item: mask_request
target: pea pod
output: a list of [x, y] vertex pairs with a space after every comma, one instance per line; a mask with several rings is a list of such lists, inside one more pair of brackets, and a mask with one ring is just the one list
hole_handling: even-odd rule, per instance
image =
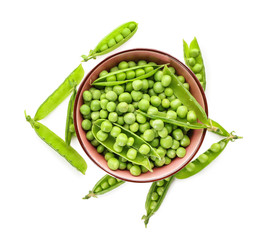
[[93, 51], [91, 49], [88, 56], [84, 55], [82, 55], [83, 61], [87, 61], [93, 58], [95, 60], [96, 56], [103, 55], [110, 52], [114, 50], [130, 39], [136, 32], [138, 28], [138, 24], [136, 22], [132, 21], [123, 24], [114, 30], [100, 41]]
[[101, 178], [95, 185], [93, 188], [83, 199], [88, 199], [91, 197], [97, 197], [97, 195], [101, 195], [113, 190], [114, 189], [125, 183], [125, 182], [119, 179], [113, 177], [107, 174]]
[[110, 151], [118, 155], [135, 164], [143, 166], [152, 172], [152, 170], [150, 162], [147, 156], [143, 155], [138, 151], [139, 147], [143, 144], [145, 144], [149, 146], [151, 150], [150, 152], [152, 156], [154, 156], [158, 158], [160, 158], [160, 157], [156, 152], [154, 148], [153, 148], [146, 142], [141, 138], [130, 131], [117, 124], [114, 124], [117, 126], [121, 128], [122, 133], [124, 133], [128, 136], [133, 138], [134, 140], [134, 144], [130, 148], [134, 148], [137, 150], [137, 155], [135, 159], [133, 160], [128, 158], [127, 155], [128, 146], [125, 146], [121, 152], [118, 152], [113, 149], [113, 145], [116, 141], [115, 138], [110, 135], [108, 137], [105, 141], [100, 141], [97, 136], [98, 131], [101, 129], [101, 123], [105, 120], [103, 119], [99, 119], [93, 123], [92, 130], [92, 132], [97, 141], [105, 147]]
[[213, 144], [209, 149], [198, 157], [198, 158], [191, 162], [187, 165], [181, 170], [177, 173], [175, 174], [176, 178], [180, 179], [184, 179], [192, 176], [196, 174], [202, 170], [218, 157], [226, 147], [229, 141], [232, 140], [232, 141], [241, 137], [236, 136], [234, 135], [230, 135], [230, 136], [221, 140], [217, 143]]
[[151, 187], [147, 195], [146, 204], [145, 202], [146, 214], [142, 218], [144, 221], [146, 228], [150, 218], [160, 207], [172, 182], [174, 180], [174, 176], [169, 177], [169, 178], [152, 183]]
[[205, 90], [206, 86], [206, 80], [205, 69], [203, 60], [200, 48], [198, 43], [196, 37], [195, 37], [190, 44], [189, 48], [188, 45], [183, 39], [184, 56], [185, 62], [189, 68], [193, 71], [200, 82], [204, 90]]
[[165, 66], [163, 72], [164, 75], [168, 75], [171, 76], [171, 80], [172, 79], [169, 87], [174, 91], [174, 95], [190, 110], [192, 110], [196, 113], [199, 120], [203, 123], [209, 126], [209, 121], [208, 119], [205, 111], [197, 101], [191, 94], [183, 85], [177, 78], [169, 69], [169, 68]]
[[70, 129], [71, 124], [73, 124], [73, 118], [72, 116], [74, 105], [76, 94], [77, 93], [76, 86], [75, 86], [69, 102], [67, 112], [66, 124], [65, 135], [65, 141], [67, 145], [70, 145], [71, 140], [72, 136], [72, 133]]
[[44, 118], [51, 112], [65, 99], [69, 96], [75, 85], [78, 85], [82, 79], [84, 75], [84, 70], [81, 64], [65, 79], [65, 80], [48, 98], [44, 101], [38, 109], [35, 115], [34, 120], [36, 121], [40, 120]]
[[105, 75], [105, 76], [95, 80], [91, 85], [100, 86], [112, 86], [119, 85], [134, 81], [135, 80], [139, 80], [148, 78], [152, 76], [160, 69], [166, 65], [157, 65], [153, 66], [149, 65], [146, 65], [142, 66], [134, 67], [127, 69], [126, 70], [126, 71], [133, 70], [133, 68], [136, 69], [144, 68], [145, 66], [158, 67], [153, 70], [140, 76], [133, 79], [121, 81], [112, 81], [110, 82], [106, 81], [106, 78], [110, 76], [115, 75], [118, 73], [123, 72], [125, 72], [125, 70], [121, 70], [116, 72], [110, 73], [107, 75]]
[[85, 174], [86, 168], [87, 170], [87, 165], [84, 159], [79, 155], [77, 151], [70, 146], [69, 146], [58, 136], [44, 125], [32, 119], [29, 115], [27, 116], [25, 112], [25, 114], [26, 120], [30, 123], [39, 137], [52, 148], [56, 151], [62, 156], [73, 166], [82, 173]]

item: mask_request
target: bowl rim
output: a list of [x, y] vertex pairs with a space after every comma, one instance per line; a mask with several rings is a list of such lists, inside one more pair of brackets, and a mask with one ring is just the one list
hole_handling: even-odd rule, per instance
[[[121, 54], [130, 52], [139, 51], [146, 51], [155, 52], [166, 56], [176, 61], [186, 69], [195, 81], [199, 88], [202, 95], [202, 98], [204, 102], [205, 109], [204, 109], [208, 117], [208, 106], [206, 96], [201, 84], [194, 73], [183, 63], [179, 60], [169, 54], [159, 50], [148, 48], [134, 48], [118, 52], [107, 57], [97, 64], [92, 68], [81, 82], [78, 88], [77, 93], [75, 98], [75, 102], [73, 112], [73, 121], [75, 126], [78, 126], [79, 123], [77, 122], [76, 111], [79, 100], [80, 94], [81, 91], [89, 77], [94, 71], [96, 68], [111, 58]], [[158, 181], [174, 175], [185, 167], [194, 157], [199, 150], [204, 140], [207, 131], [206, 127], [203, 131], [199, 142], [195, 150], [192, 154], [188, 161], [183, 164], [182, 167], [172, 172], [166, 176], [158, 178], [152, 181], [150, 180], [141, 180], [137, 178], [134, 180], [122, 177], [114, 174], [105, 169], [90, 155], [83, 142], [81, 138], [77, 127], [75, 127], [76, 136], [82, 148], [87, 155], [92, 161], [94, 163], [104, 171], [108, 174], [116, 178], [129, 182], [142, 183], [146, 183]]]

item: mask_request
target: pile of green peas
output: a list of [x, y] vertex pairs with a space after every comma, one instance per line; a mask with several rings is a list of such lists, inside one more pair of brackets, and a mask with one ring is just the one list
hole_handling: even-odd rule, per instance
[[[96, 147], [98, 152], [104, 154], [105, 158], [108, 162], [109, 168], [113, 170], [129, 170], [132, 175], [137, 176], [148, 171], [145, 167], [134, 164], [113, 153], [108, 150], [96, 140], [91, 131], [93, 122], [99, 119], [106, 119], [105, 124], [105, 132], [102, 130], [97, 138], [103, 140], [110, 134], [116, 137], [116, 141], [113, 146], [119, 151], [126, 145], [131, 146], [133, 140], [127, 138], [122, 134], [120, 135], [119, 127], [111, 125], [116, 123], [136, 134], [142, 138], [155, 149], [161, 158], [150, 157], [152, 167], [160, 167], [170, 164], [173, 159], [177, 157], [184, 157], [186, 153], [186, 148], [190, 143], [190, 141], [188, 129], [170, 124], [166, 123], [159, 119], [153, 120], [148, 118], [141, 114], [135, 111], [140, 110], [149, 114], [156, 114], [158, 111], [166, 113], [168, 118], [177, 119], [185, 119], [189, 122], [197, 122], [197, 117], [194, 111], [188, 110], [174, 94], [173, 89], [169, 87], [171, 80], [170, 75], [164, 75], [162, 70], [158, 70], [155, 74], [147, 79], [137, 80], [113, 86], [93, 86], [88, 90], [83, 92], [83, 96], [84, 104], [80, 107], [80, 111], [83, 117], [82, 127], [86, 132], [86, 136], [93, 146]], [[108, 71], [104, 69], [99, 75], [100, 78], [106, 76], [106, 81], [121, 81], [134, 78], [140, 71], [144, 72], [147, 70], [142, 68], [121, 72], [124, 76], [117, 77], [110, 79], [107, 78], [108, 73], [137, 66], [148, 65], [155, 66], [157, 63], [141, 60], [137, 62], [131, 61], [123, 61]], [[177, 76], [179, 80], [183, 83], [185, 88], [189, 90], [189, 85], [185, 81], [184, 76]], [[135, 149], [128, 151], [128, 157], [133, 159], [136, 154]], [[169, 67], [172, 73], [176, 74], [174, 67]]]

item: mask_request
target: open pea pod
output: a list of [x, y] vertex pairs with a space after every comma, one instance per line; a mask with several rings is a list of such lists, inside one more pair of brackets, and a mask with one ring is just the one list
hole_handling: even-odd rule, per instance
[[198, 43], [196, 37], [195, 37], [190, 44], [190, 47], [183, 39], [184, 56], [185, 62], [189, 68], [193, 71], [200, 82], [204, 90], [205, 90], [206, 86], [206, 80], [205, 69], [203, 60], [200, 48]]
[[196, 122], [198, 123], [191, 123], [184, 119], [170, 119], [165, 116], [168, 115], [164, 112], [159, 112], [156, 114], [148, 114], [140, 110], [137, 110], [137, 112], [151, 119], [159, 119], [163, 121], [164, 122], [172, 124], [178, 126], [185, 127], [191, 129], [202, 129], [207, 128], [207, 126], [203, 124]]
[[62, 102], [68, 97], [76, 85], [78, 85], [82, 79], [84, 75], [84, 70], [82, 66], [82, 64], [80, 64], [64, 81], [39, 107], [34, 117], [34, 120], [37, 121], [42, 119], [48, 115], [51, 112]]
[[217, 151], [212, 151], [212, 149], [210, 148], [205, 152], [198, 157], [198, 158], [191, 162], [181, 170], [177, 173], [175, 175], [176, 178], [181, 179], [187, 178], [192, 176], [196, 174], [202, 170], [207, 166], [220, 155], [227, 145], [230, 140], [232, 140], [233, 139], [229, 137], [224, 139], [223, 139], [217, 143], [219, 147], [219, 150]]
[[118, 152], [113, 149], [113, 144], [115, 143], [116, 139], [109, 134], [108, 138], [104, 141], [100, 141], [97, 137], [97, 133], [101, 128], [101, 123], [105, 120], [103, 119], [99, 119], [93, 123], [92, 130], [92, 132], [97, 141], [104, 146], [110, 151], [118, 155], [135, 164], [143, 166], [152, 172], [153, 171], [149, 160], [148, 157], [142, 154], [138, 151], [137, 150], [137, 155], [135, 159], [133, 160], [128, 158], [127, 155], [127, 151], [131, 148], [138, 150], [141, 145], [145, 144], [149, 146], [151, 150], [150, 152], [151, 156], [156, 156], [154, 157], [160, 158], [160, 157], [152, 147], [146, 142], [141, 138], [121, 126], [117, 124], [115, 124], [115, 125], [120, 127], [123, 134], [124, 133], [129, 137], [133, 137], [134, 139], [134, 143], [132, 147], [124, 146], [122, 152]]
[[172, 79], [169, 87], [173, 90], [175, 95], [189, 110], [193, 110], [196, 114], [199, 120], [204, 124], [208, 126], [210, 126], [209, 121], [208, 119], [205, 111], [197, 101], [192, 95], [183, 85], [177, 78], [169, 69], [169, 68], [165, 66], [163, 71], [164, 75], [168, 75], [171, 76], [171, 80]]
[[[166, 65], [153, 65], [155, 66], [148, 65], [144, 65], [142, 66], [138, 66], [127, 69], [122, 70], [111, 73], [108, 74], [103, 77], [97, 79], [90, 85], [101, 86], [112, 86], [119, 85], [134, 81], [135, 80], [140, 80], [148, 78], [152, 76], [160, 69]], [[121, 81], [114, 81], [108, 82], [106, 79], [107, 77], [118, 74], [118, 73], [125, 72], [131, 70], [143, 68], [145, 68], [146, 67], [151, 67], [156, 68], [151, 71], [133, 79]]]
[[110, 52], [114, 50], [129, 40], [136, 32], [138, 28], [138, 24], [136, 22], [132, 21], [123, 24], [114, 30], [102, 39], [97, 45], [94, 50], [90, 50], [90, 52], [88, 56], [84, 55], [82, 55], [83, 61], [87, 61], [93, 58], [94, 58], [95, 60], [96, 56], [103, 55]]

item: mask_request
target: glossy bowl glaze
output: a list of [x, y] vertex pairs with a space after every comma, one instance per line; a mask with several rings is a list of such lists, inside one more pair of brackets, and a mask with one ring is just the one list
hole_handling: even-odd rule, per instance
[[105, 59], [90, 71], [82, 82], [78, 90], [75, 102], [74, 111], [74, 123], [77, 137], [82, 147], [90, 159], [98, 166], [111, 175], [124, 181], [139, 182], [150, 182], [157, 181], [170, 176], [182, 169], [185, 165], [191, 161], [199, 149], [204, 139], [206, 131], [205, 129], [191, 130], [190, 138], [191, 142], [189, 146], [186, 148], [187, 152], [183, 158], [176, 158], [168, 165], [158, 168], [154, 168], [152, 172], [143, 173], [139, 176], [132, 176], [128, 170], [118, 170], [114, 171], [109, 169], [107, 165], [107, 161], [104, 159], [103, 155], [99, 154], [96, 150], [86, 138], [86, 134], [80, 125], [83, 119], [79, 111], [80, 107], [83, 103], [82, 95], [84, 91], [89, 89], [91, 87], [90, 82], [91, 82], [98, 78], [100, 71], [107, 70], [117, 65], [122, 61], [132, 61], [145, 60], [148, 62], [152, 61], [161, 64], [169, 63], [173, 67], [174, 67], [178, 75], [183, 75], [187, 82], [190, 86], [190, 90], [192, 94], [204, 109], [208, 113], [206, 98], [202, 87], [192, 71], [177, 59], [161, 51], [150, 49], [132, 49], [115, 54]]

